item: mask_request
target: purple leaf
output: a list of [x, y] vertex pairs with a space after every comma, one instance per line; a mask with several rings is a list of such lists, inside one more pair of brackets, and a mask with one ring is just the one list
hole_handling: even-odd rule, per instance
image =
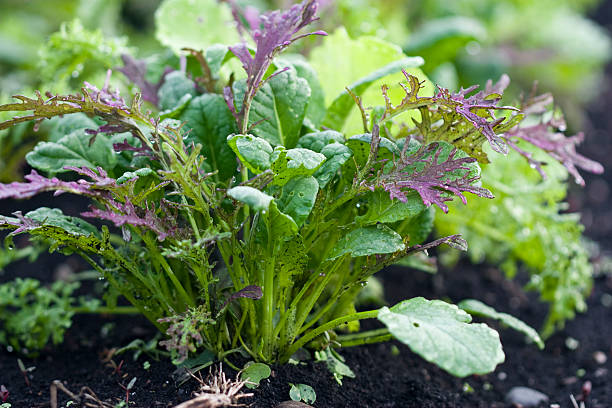
[[140, 89], [143, 100], [150, 102], [154, 105], [158, 107], [159, 99], [157, 93], [163, 80], [156, 84], [151, 83], [145, 79], [147, 68], [144, 60], [138, 60], [129, 55], [125, 54], [121, 56], [124, 66], [116, 69], [121, 72]]
[[[419, 148], [415, 153], [407, 156], [404, 149], [399, 159], [392, 162], [392, 169], [387, 172], [382, 172], [378, 175], [377, 184], [389, 192], [392, 199], [396, 198], [406, 203], [408, 190], [415, 190], [421, 197], [425, 205], [435, 204], [446, 213], [449, 207], [444, 202], [452, 200], [452, 196], [444, 193], [450, 193], [459, 197], [465, 205], [466, 199], [462, 192], [469, 192], [482, 197], [493, 198], [492, 192], [482, 187], [472, 185], [479, 177], [470, 175], [470, 168], [465, 165], [477, 161], [470, 157], [455, 157], [457, 149], [453, 147], [446, 159], [440, 160], [442, 149], [439, 143], [434, 142]], [[457, 173], [463, 173], [459, 177]], [[410, 144], [406, 140], [406, 145]]]
[[[315, 15], [319, 4], [314, 0], [305, 0], [301, 3], [294, 5], [288, 10], [283, 12], [278, 10], [265, 13], [259, 16], [257, 23], [260, 27], [256, 27], [251, 34], [256, 46], [255, 56], [252, 56], [247, 46], [244, 42], [228, 48], [240, 60], [247, 75], [247, 86], [240, 114], [241, 116], [262, 83], [263, 78], [275, 55], [300, 38], [311, 35], [328, 35], [322, 31], [312, 32], [300, 35], [296, 35], [300, 30], [318, 19]], [[226, 101], [231, 110], [235, 110], [232, 100], [228, 98], [227, 92], [225, 92]], [[255, 24], [254, 16], [249, 16], [249, 24]]]
[[156, 233], [159, 241], [163, 241], [169, 236], [175, 235], [177, 228], [171, 217], [164, 219], [159, 218], [155, 214], [155, 209], [143, 209], [136, 207], [129, 201], [123, 204], [114, 201], [112, 209], [108, 204], [106, 210], [99, 209], [91, 206], [90, 211], [81, 213], [83, 217], [96, 218], [113, 222], [115, 226], [120, 227], [128, 224], [134, 226], [147, 228]]
[[577, 184], [584, 186], [585, 182], [579, 173], [577, 167], [596, 174], [601, 174], [604, 170], [602, 165], [595, 161], [589, 159], [576, 152], [576, 146], [584, 140], [584, 134], [581, 132], [573, 136], [567, 137], [562, 133], [557, 131], [559, 123], [555, 124], [552, 121], [524, 127], [518, 126], [507, 132], [504, 136], [509, 146], [525, 157], [533, 167], [537, 169], [540, 174], [545, 177], [541, 162], [534, 160], [532, 154], [519, 148], [516, 142], [523, 140], [545, 151], [553, 158], [561, 163], [574, 178]]
[[442, 244], [446, 244], [453, 248], [463, 251], [467, 251], [468, 248], [467, 243], [461, 236], [459, 233], [454, 235], [448, 236], [440, 238], [428, 243], [420, 245], [416, 245], [408, 248], [407, 247], [406, 254], [410, 254], [416, 252], [424, 251], [438, 246]]
[[261, 299], [263, 297], [263, 293], [261, 287], [254, 285], [249, 285], [234, 293], [226, 300], [221, 309], [223, 309], [231, 302], [239, 298], [247, 298], [257, 300]]
[[109, 68], [103, 88], [99, 89], [95, 86], [87, 82], [84, 82], [84, 87], [93, 101], [101, 103], [110, 107], [119, 109], [126, 113], [130, 112], [129, 108], [123, 98], [121, 97], [118, 88], [113, 92], [109, 89], [110, 83], [110, 77], [112, 72]]
[[158, 159], [154, 155], [152, 151], [148, 146], [144, 145], [140, 147], [133, 146], [128, 143], [127, 139], [124, 139], [124, 141], [119, 143], [114, 143], [113, 148], [116, 152], [129, 151], [136, 152], [135, 156], [146, 156], [152, 159]]
[[[487, 139], [494, 150], [500, 153], [507, 154], [508, 148], [503, 138], [496, 134], [493, 128], [504, 119], [496, 119], [493, 112], [495, 110], [512, 110], [516, 111], [519, 109], [509, 106], [498, 106], [503, 91], [509, 83], [509, 76], [503, 75], [497, 83], [493, 85], [490, 80], [487, 84], [485, 90], [478, 92], [471, 96], [467, 96], [479, 87], [477, 86], [472, 86], [466, 89], [462, 89], [456, 93], [450, 93], [449, 89], [440, 88], [438, 93], [434, 96], [433, 101], [446, 108], [459, 114], [479, 130]], [[482, 116], [482, 111], [485, 111], [488, 115]]]
[[103, 195], [103, 192], [92, 190], [92, 184], [83, 180], [66, 182], [55, 177], [51, 178], [47, 178], [40, 175], [33, 169], [30, 174], [25, 176], [26, 182], [13, 182], [9, 184], [0, 184], [0, 199], [12, 198], [17, 199], [25, 199], [44, 192], [53, 191], [58, 195], [66, 192], [93, 197], [99, 197]]

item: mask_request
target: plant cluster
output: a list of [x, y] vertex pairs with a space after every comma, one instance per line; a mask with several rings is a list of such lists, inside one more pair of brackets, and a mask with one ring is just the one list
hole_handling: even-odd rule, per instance
[[[543, 112], [547, 98], [534, 98], [521, 108], [500, 105], [508, 77], [479, 91], [472, 87], [455, 92], [433, 87], [417, 68], [424, 60], [406, 56], [384, 42], [344, 40], [351, 47], [333, 51], [346, 53], [379, 52], [387, 64], [365, 74], [337, 95], [324, 95], [318, 72], [302, 56], [278, 55], [298, 39], [326, 35], [325, 31], [301, 32], [316, 19], [317, 1], [306, 0], [285, 11], [272, 11], [255, 17], [233, 8], [242, 42], [228, 46], [208, 44], [204, 51], [190, 48], [182, 69], [166, 73], [162, 78], [147, 78], [147, 63], [125, 56], [122, 72], [142, 90], [129, 102], [110, 87], [110, 77], [101, 89], [87, 82], [78, 95], [15, 96], [19, 102], [0, 105], [0, 111], [25, 112], [0, 124], [0, 130], [26, 122], [62, 116], [51, 132], [58, 136], [38, 144], [25, 158], [34, 169], [23, 181], [0, 185], [0, 198], [26, 199], [42, 192], [77, 194], [91, 199], [91, 207], [77, 217], [64, 215], [60, 210], [43, 207], [29, 213], [0, 218], [0, 228], [11, 230], [8, 239], [23, 232], [48, 244], [51, 250], [80, 254], [116, 290], [171, 339], [164, 341], [178, 364], [202, 348], [223, 361], [239, 352], [258, 362], [287, 362], [301, 347], [318, 350], [334, 368], [344, 364], [332, 347], [358, 345], [398, 338], [418, 354], [458, 377], [492, 371], [504, 358], [498, 333], [483, 323], [472, 323], [472, 314], [499, 319], [541, 345], [538, 334], [519, 321], [475, 301], [458, 305], [416, 297], [390, 307], [356, 312], [355, 299], [372, 275], [389, 265], [442, 244], [465, 250], [467, 242], [456, 233], [427, 242], [436, 209], [449, 212], [448, 203], [458, 198], [466, 205], [465, 193], [489, 199], [494, 195], [480, 183], [480, 166], [489, 162], [489, 156], [514, 150], [538, 166], [525, 144], [547, 153], [547, 160], [558, 160], [578, 178], [576, 167], [599, 173], [602, 167], [574, 152], [579, 138], [568, 138], [558, 131], [558, 120], [531, 125], [524, 117]], [[404, 78], [398, 87], [383, 86], [375, 106], [364, 105], [369, 86], [393, 72]], [[385, 328], [360, 332], [359, 320], [378, 319]], [[101, 229], [86, 220], [103, 221]]]

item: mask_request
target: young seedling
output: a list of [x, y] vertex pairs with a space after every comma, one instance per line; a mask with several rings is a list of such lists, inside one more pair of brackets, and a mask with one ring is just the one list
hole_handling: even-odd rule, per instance
[[22, 374], [24, 378], [24, 380], [28, 388], [31, 388], [31, 386], [29, 378], [29, 373], [35, 370], [37, 368], [33, 366], [26, 368], [22, 360], [18, 358], [17, 361], [19, 369]]
[[129, 406], [129, 396], [130, 392], [134, 386], [137, 379], [137, 377], [133, 377], [130, 381], [127, 386], [122, 385], [120, 382], [119, 386], [125, 391], [125, 398], [123, 402], [125, 402], [126, 406]]
[[7, 388], [6, 388], [4, 384], [0, 385], [0, 399], [2, 403], [6, 402], [10, 394]]

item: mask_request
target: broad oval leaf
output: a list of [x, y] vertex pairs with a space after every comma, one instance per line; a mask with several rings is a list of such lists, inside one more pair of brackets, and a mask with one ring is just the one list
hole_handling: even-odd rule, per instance
[[82, 128], [74, 131], [55, 142], [39, 142], [32, 151], [26, 155], [26, 160], [28, 164], [37, 169], [49, 173], [59, 173], [69, 171], [64, 169], [65, 166], [95, 168], [99, 166], [110, 172], [117, 165], [117, 157], [115, 153], [111, 142], [109, 138], [102, 134], [97, 135], [93, 144], [89, 146], [90, 136], [86, 134]]
[[[356, 162], [360, 165], [365, 164], [369, 155], [372, 141], [372, 135], [368, 132], [363, 134], [355, 135], [349, 138], [346, 142], [346, 146], [350, 148], [355, 158]], [[390, 140], [384, 137], [380, 137], [380, 141], [378, 153], [378, 160], [387, 159], [391, 159], [394, 157], [400, 157], [401, 151], [397, 144]]]
[[544, 349], [544, 343], [536, 330], [531, 327], [521, 320], [509, 314], [497, 312], [495, 309], [475, 299], [465, 299], [458, 304], [459, 307], [470, 314], [495, 319], [507, 326], [524, 334], [532, 341], [537, 344], [540, 349]]
[[79, 218], [65, 215], [61, 210], [56, 208], [41, 207], [28, 213], [24, 216], [40, 223], [43, 225], [48, 225], [58, 227], [73, 235], [82, 235], [87, 236], [92, 235], [97, 235], [97, 230], [95, 226]]
[[[353, 93], [358, 96], [362, 95], [374, 82], [391, 74], [399, 72], [403, 69], [418, 67], [424, 64], [424, 60], [420, 57], [406, 57], [399, 60], [391, 62], [379, 69], [358, 80], [347, 87]], [[327, 110], [327, 114], [325, 118], [324, 125], [335, 129], [342, 129], [351, 112], [356, 106], [352, 96], [345, 90], [336, 97]]]
[[286, 150], [280, 147], [274, 151], [272, 167], [275, 176], [272, 184], [279, 185], [283, 185], [295, 177], [300, 176], [308, 176], [313, 174], [322, 164], [326, 160], [326, 156], [308, 149], [302, 148], [297, 148]]
[[404, 250], [405, 246], [401, 236], [391, 229], [381, 224], [380, 225], [358, 228], [350, 232], [340, 239], [329, 255], [327, 259], [335, 259], [345, 254], [349, 254], [353, 257], [365, 256], [377, 254], [386, 254]]
[[259, 363], [249, 362], [240, 373], [241, 380], [248, 382], [245, 385], [249, 388], [253, 389], [259, 386], [260, 381], [267, 378], [271, 375], [271, 370], [269, 366], [263, 363]]
[[[266, 140], [273, 146], [284, 146], [288, 148], [295, 147], [299, 138], [302, 125], [311, 93], [308, 83], [305, 79], [298, 77], [294, 68], [289, 69], [276, 75], [266, 83], [260, 87], [252, 102], [249, 117], [249, 125], [253, 134]], [[245, 91], [246, 85], [244, 80], [234, 82], [233, 86], [235, 107], [239, 112], [241, 108]]]
[[317, 180], [321, 188], [325, 188], [328, 183], [342, 166], [346, 162], [352, 157], [353, 153], [347, 146], [339, 143], [332, 143], [324, 147], [321, 152], [327, 159], [319, 169], [314, 174], [314, 176]]
[[163, 84], [158, 91], [159, 103], [161, 110], [168, 110], [176, 108], [180, 101], [187, 95], [195, 96], [196, 92], [195, 83], [190, 79], [181, 71], [173, 71], [165, 76]]
[[245, 166], [252, 172], [256, 174], [260, 173], [265, 170], [269, 169], [272, 163], [273, 148], [265, 139], [251, 135], [232, 135], [227, 138], [227, 143]]
[[339, 132], [332, 130], [324, 130], [324, 131], [309, 133], [304, 135], [300, 138], [298, 142], [297, 147], [306, 148], [320, 153], [327, 144], [339, 143], [343, 144], [345, 142], [343, 134]]
[[219, 3], [215, 0], [164, 0], [155, 13], [156, 31], [156, 38], [164, 45], [169, 47], [177, 54], [185, 47], [202, 50], [215, 43], [231, 44], [239, 41], [240, 39], [235, 29], [230, 7], [224, 3]]
[[232, 198], [247, 205], [251, 208], [256, 211], [264, 210], [264, 211], [268, 209], [270, 204], [273, 200], [273, 197], [266, 194], [255, 188], [247, 186], [239, 186], [231, 188], [226, 193]]
[[417, 297], [399, 303], [390, 308], [384, 307], [379, 310], [378, 319], [386, 325], [390, 333], [400, 341], [410, 347], [412, 351], [455, 376], [462, 377], [474, 374], [485, 374], [493, 371], [497, 365], [504, 361], [505, 357], [498, 333], [494, 330], [482, 323], [471, 323], [471, 316], [456, 306], [439, 300], [428, 300], [421, 297]]
[[388, 193], [380, 189], [370, 192], [366, 195], [364, 200], [367, 207], [367, 211], [364, 215], [356, 217], [355, 220], [359, 225], [367, 225], [374, 224], [378, 222], [385, 223], [391, 223], [413, 217], [419, 215], [426, 207], [418, 193], [414, 191], [406, 194], [407, 199], [406, 202], [391, 199]]
[[319, 184], [315, 178], [311, 176], [305, 177], [297, 177], [290, 180], [285, 184], [281, 197], [278, 200], [278, 204], [282, 212], [292, 217], [299, 228], [308, 217], [315, 203], [319, 188]]
[[213, 170], [218, 170], [218, 175], [221, 180], [227, 180], [236, 172], [237, 164], [235, 155], [227, 142], [227, 136], [236, 132], [235, 120], [221, 95], [211, 94], [204, 94], [192, 99], [187, 107], [178, 118], [185, 123], [185, 128], [192, 131], [187, 135], [188, 140], [193, 140], [202, 144], [202, 155], [206, 156], [206, 161]]

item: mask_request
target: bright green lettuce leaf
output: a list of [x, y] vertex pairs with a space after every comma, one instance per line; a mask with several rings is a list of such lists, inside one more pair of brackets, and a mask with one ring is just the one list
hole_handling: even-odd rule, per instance
[[187, 140], [193, 140], [202, 144], [202, 154], [213, 170], [218, 168], [220, 180], [225, 180], [232, 176], [236, 170], [237, 166], [236, 158], [227, 141], [227, 136], [237, 131], [235, 121], [222, 96], [215, 94], [203, 94], [193, 99], [179, 117], [181, 121], [185, 121], [185, 129], [192, 129]]
[[246, 186], [239, 186], [231, 188], [226, 192], [230, 197], [247, 205], [251, 208], [256, 211], [263, 210], [267, 210], [273, 200], [273, 197], [266, 194], [255, 188]]
[[[346, 30], [341, 27], [326, 38], [322, 45], [312, 50], [309, 60], [319, 77], [325, 96], [326, 105], [330, 106], [335, 99], [344, 92], [347, 85], [354, 83], [391, 63], [407, 58], [399, 47], [375, 37], [365, 36], [354, 39], [350, 38]], [[362, 95], [363, 106], [370, 106], [385, 105], [379, 88], [384, 84], [389, 85], [389, 95], [393, 103], [397, 104], [406, 94], [398, 84], [406, 79], [400, 71], [374, 81]], [[361, 115], [355, 106], [346, 120], [344, 129], [337, 129], [349, 134], [363, 133]], [[407, 68], [407, 72], [425, 81], [421, 96], [432, 96], [435, 88], [419, 68]], [[404, 120], [411, 126], [410, 117], [420, 118], [419, 112], [409, 112], [397, 117]]]
[[160, 109], [165, 110], [174, 109], [179, 103], [180, 100], [183, 104], [191, 98], [185, 96], [189, 95], [192, 97], [196, 95], [195, 83], [190, 79], [181, 71], [173, 71], [166, 75], [164, 82], [158, 91]]
[[458, 305], [459, 307], [472, 315], [480, 316], [498, 320], [505, 325], [524, 334], [532, 341], [537, 344], [540, 349], [544, 349], [544, 343], [535, 329], [534, 329], [521, 320], [509, 314], [497, 312], [495, 309], [475, 299], [464, 299]]
[[156, 31], [156, 38], [164, 45], [172, 48], [175, 53], [179, 53], [182, 48], [187, 47], [199, 50], [203, 50], [216, 43], [229, 44], [237, 43], [240, 39], [234, 27], [235, 25], [229, 5], [225, 3], [219, 3], [215, 0], [164, 0], [155, 13]]
[[56, 142], [68, 134], [77, 130], [96, 129], [100, 126], [95, 121], [83, 113], [74, 113], [76, 114], [67, 115], [63, 117], [55, 117], [45, 122], [40, 123], [43, 130], [48, 130], [49, 135], [47, 140], [51, 142]]
[[265, 139], [251, 135], [232, 135], [227, 138], [227, 143], [244, 165], [246, 165], [249, 170], [256, 174], [260, 173], [265, 170], [269, 169], [272, 163], [272, 155], [274, 151], [271, 145]]
[[[267, 140], [273, 146], [283, 146], [289, 148], [295, 147], [299, 138], [302, 125], [311, 93], [307, 80], [299, 77], [295, 69], [291, 68], [276, 75], [260, 88], [252, 102], [249, 117], [249, 126], [254, 126], [251, 132], [255, 135]], [[235, 81], [233, 86], [234, 96], [234, 102], [238, 111], [241, 107], [246, 85], [245, 80]]]
[[284, 185], [282, 195], [278, 200], [278, 204], [282, 212], [292, 217], [299, 228], [308, 217], [315, 203], [319, 187], [317, 180], [311, 176], [297, 177], [291, 179]]
[[412, 351], [457, 377], [463, 377], [474, 374], [485, 374], [494, 370], [496, 366], [505, 360], [498, 332], [481, 323], [471, 323], [471, 316], [456, 306], [439, 300], [428, 300], [421, 297], [417, 297], [399, 303], [390, 308], [383, 307], [378, 314], [378, 319], [386, 325], [392, 335], [402, 342], [410, 347]]
[[43, 225], [48, 225], [58, 227], [74, 235], [81, 235], [88, 236], [92, 234], [97, 236], [97, 229], [91, 224], [79, 218], [64, 215], [60, 209], [54, 208], [41, 207], [37, 209], [29, 212], [24, 217], [37, 221]]
[[97, 135], [93, 144], [89, 145], [90, 136], [86, 134], [83, 130], [76, 130], [61, 138], [56, 142], [40, 142], [31, 152], [26, 155], [27, 162], [33, 167], [39, 170], [50, 173], [59, 173], [69, 171], [64, 169], [65, 166], [69, 166], [94, 168], [99, 166], [110, 172], [117, 165], [117, 158], [109, 138], [101, 133]]
[[273, 184], [282, 186], [291, 179], [298, 176], [308, 176], [313, 174], [322, 164], [326, 160], [326, 156], [305, 148], [297, 148], [286, 150], [279, 146], [274, 152], [274, 161], [272, 164], [272, 169], [275, 175]]
[[391, 229], [381, 224], [378, 225], [358, 228], [350, 232], [341, 238], [328, 256], [328, 259], [334, 259], [345, 254], [349, 254], [353, 257], [365, 256], [377, 254], [388, 254], [404, 250], [405, 246], [401, 236]]
[[367, 211], [364, 215], [356, 217], [355, 220], [358, 225], [368, 225], [375, 224], [379, 222], [384, 223], [391, 223], [413, 217], [421, 213], [426, 207], [418, 193], [413, 191], [406, 195], [408, 200], [405, 202], [391, 199], [388, 193], [377, 188], [375, 191], [370, 192], [364, 196], [363, 205], [367, 205]]
[[[347, 86], [355, 95], [360, 96], [376, 81], [389, 75], [405, 69], [417, 67], [423, 64], [423, 59], [419, 57], [406, 57], [390, 63]], [[355, 107], [355, 102], [350, 94], [345, 90], [333, 100], [327, 111], [324, 123], [325, 126], [336, 129], [342, 129], [351, 112]]]

